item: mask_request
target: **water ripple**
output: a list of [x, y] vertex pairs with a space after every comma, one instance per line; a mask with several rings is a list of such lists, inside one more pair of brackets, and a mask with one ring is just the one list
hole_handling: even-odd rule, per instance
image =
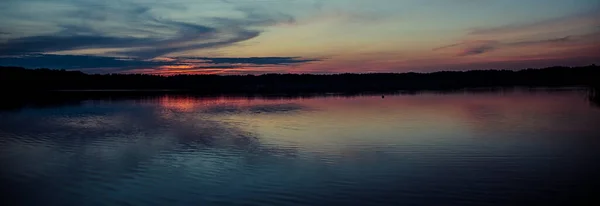
[[0, 189], [7, 192], [9, 205], [441, 205], [529, 205], [533, 204], [558, 205], [573, 205], [578, 201], [595, 201], [590, 189], [600, 187], [599, 170], [599, 131], [591, 126], [600, 121], [600, 113], [577, 98], [577, 92], [530, 96], [518, 94], [491, 95], [439, 95], [387, 96], [384, 100], [367, 96], [353, 98], [322, 98], [299, 100], [213, 100], [186, 98], [179, 102], [177, 98], [155, 101], [100, 102], [56, 108], [31, 109], [0, 114]]

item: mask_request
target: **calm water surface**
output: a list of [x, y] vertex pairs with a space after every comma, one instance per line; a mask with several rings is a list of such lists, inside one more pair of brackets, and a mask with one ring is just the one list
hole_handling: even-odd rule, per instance
[[124, 100], [88, 100], [73, 104], [0, 111], [0, 186], [3, 192], [3, 201], [11, 205], [430, 205], [595, 205], [600, 187], [600, 109], [587, 102], [585, 90], [562, 90], [558, 91], [534, 91], [434, 94], [341, 97], [337, 96], [309, 98], [266, 98], [165, 96]]

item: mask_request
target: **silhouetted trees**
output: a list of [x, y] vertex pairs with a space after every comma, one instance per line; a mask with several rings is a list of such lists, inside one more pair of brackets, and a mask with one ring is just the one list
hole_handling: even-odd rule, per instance
[[429, 73], [400, 73], [346, 74], [319, 75], [303, 74], [233, 75], [229, 76], [207, 75], [188, 75], [166, 76], [135, 74], [108, 74], [104, 75], [88, 74], [78, 71], [74, 71], [43, 69], [28, 69], [16, 67], [0, 67], [0, 90], [7, 92], [36, 92], [62, 90], [171, 90], [200, 93], [293, 93], [316, 92], [385, 92], [401, 90], [448, 90], [483, 87], [547, 87], [586, 86], [600, 88], [596, 82], [600, 82], [600, 68], [595, 65], [580, 67], [553, 67], [542, 69], [528, 69], [516, 71], [505, 70], [444, 71]]

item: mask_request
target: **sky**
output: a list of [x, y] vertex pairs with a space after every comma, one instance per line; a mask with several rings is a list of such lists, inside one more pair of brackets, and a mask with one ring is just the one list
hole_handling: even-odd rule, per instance
[[0, 0], [0, 65], [33, 68], [51, 68], [83, 71], [87, 73], [139, 73], [169, 75], [180, 74], [196, 74], [333, 73], [414, 72], [427, 72], [445, 70], [500, 69], [515, 69], [600, 64], [600, 1], [594, 0], [277, 0]]

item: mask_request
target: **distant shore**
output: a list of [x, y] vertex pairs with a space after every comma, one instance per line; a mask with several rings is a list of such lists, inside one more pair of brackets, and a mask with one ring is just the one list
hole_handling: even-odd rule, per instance
[[29, 69], [17, 67], [0, 67], [0, 91], [6, 94], [15, 95], [25, 92], [109, 92], [113, 93], [122, 92], [130, 92], [222, 94], [278, 94], [311, 93], [353, 93], [411, 91], [424, 90], [457, 90], [471, 88], [517, 87], [577, 87], [600, 88], [600, 67], [595, 65], [579, 67], [554, 67], [539, 69], [505, 70], [444, 71], [429, 73], [383, 73], [319, 75], [307, 74], [277, 74], [220, 76], [216, 75], [187, 75], [165, 76], [134, 74], [88, 74], [78, 71], [55, 70], [49, 69]]

